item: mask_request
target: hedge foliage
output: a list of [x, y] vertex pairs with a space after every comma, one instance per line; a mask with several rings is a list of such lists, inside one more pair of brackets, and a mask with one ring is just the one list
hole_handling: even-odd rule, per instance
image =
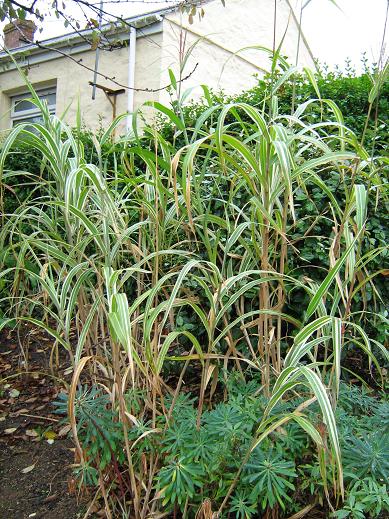
[[[343, 74], [338, 72], [323, 73], [317, 76], [316, 80], [322, 99], [332, 99], [340, 109], [344, 118], [345, 125], [352, 130], [372, 155], [385, 155], [388, 146], [389, 84], [385, 83], [375, 104], [370, 107], [368, 99], [371, 86], [371, 79], [368, 72], [356, 77], [351, 72]], [[306, 273], [314, 279], [321, 280], [320, 266], [328, 261], [328, 249], [331, 237], [331, 227], [326, 216], [330, 210], [328, 200], [322, 192], [313, 185], [308, 185], [308, 190], [297, 194], [299, 205], [296, 209], [297, 219], [291, 239], [296, 241], [296, 252], [289, 263], [292, 269]], [[30, 185], [6, 184], [4, 212], [10, 214], [34, 192], [39, 188], [39, 178], [45, 175], [45, 166], [38, 154], [21, 143], [7, 158], [6, 169], [17, 171], [28, 171], [32, 179]], [[200, 101], [192, 101], [180, 109], [189, 134], [197, 118], [212, 104], [224, 104], [230, 102], [245, 102], [257, 107], [263, 107], [271, 84], [271, 78], [260, 79], [255, 87], [236, 96], [232, 97], [219, 92], [210, 92]], [[388, 201], [381, 198], [378, 205], [374, 199], [370, 199], [367, 229], [368, 233], [364, 245], [366, 252], [375, 247], [385, 247], [389, 237], [389, 208]], [[381, 341], [385, 342], [385, 323], [387, 316], [387, 309], [385, 303], [385, 275], [379, 275], [375, 281], [376, 292], [367, 285], [365, 296], [369, 303], [369, 311], [376, 316], [365, 324], [371, 334]], [[278, 90], [278, 110], [280, 114], [290, 114], [295, 106], [311, 99], [317, 99], [317, 94], [312, 84], [301, 76], [287, 82]], [[159, 131], [167, 140], [175, 142], [177, 148], [185, 145], [184, 135], [176, 133], [176, 128], [161, 118], [157, 123]], [[328, 186], [337, 197], [341, 206], [344, 201], [344, 191], [337, 175], [326, 171], [323, 178]], [[108, 143], [102, 155], [108, 163], [112, 163], [125, 152], [119, 143], [113, 146]], [[318, 243], [313, 237], [304, 239], [304, 235], [312, 221], [304, 216], [316, 211], [318, 217], [312, 234], [319, 236], [327, 236], [327, 242]], [[97, 162], [97, 156], [93, 156], [92, 134], [85, 130], [80, 136], [91, 162]], [[370, 263], [372, 271], [389, 268], [388, 249]], [[294, 292], [292, 307], [287, 310], [298, 315], [301, 307], [305, 306], [304, 295]], [[310, 109], [311, 122], [319, 122], [321, 118], [327, 116], [333, 120], [324, 107], [322, 113], [317, 107]], [[366, 180], [359, 177], [358, 182], [362, 184]], [[359, 307], [353, 311], [362, 310], [362, 300]], [[190, 325], [189, 314], [186, 319]]]
[[[368, 103], [369, 93], [372, 87], [372, 79], [371, 74], [368, 70], [357, 77], [351, 68], [346, 72], [329, 72], [323, 71], [316, 76], [317, 85], [322, 99], [331, 99], [336, 103], [343, 115], [346, 126], [354, 131], [360, 141], [367, 125], [363, 142], [365, 147], [373, 153], [379, 153], [387, 148], [389, 141], [389, 82], [384, 83], [377, 101], [372, 107]], [[263, 107], [264, 99], [268, 95], [271, 84], [271, 78], [258, 79], [257, 85], [251, 89], [234, 96], [228, 96], [222, 92], [211, 92], [208, 100], [188, 103], [183, 110], [184, 119], [189, 127], [205, 109], [211, 103], [245, 102], [259, 108]], [[313, 85], [305, 76], [300, 75], [282, 85], [277, 93], [279, 114], [290, 114], [295, 106], [318, 97]], [[311, 111], [311, 122], [318, 121], [325, 116], [325, 111], [320, 113], [316, 105]], [[167, 136], [174, 129], [165, 124], [162, 129]]]

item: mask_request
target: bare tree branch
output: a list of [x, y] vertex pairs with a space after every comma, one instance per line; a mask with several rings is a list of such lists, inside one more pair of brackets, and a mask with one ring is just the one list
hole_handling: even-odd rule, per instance
[[[153, 89], [151, 88], [141, 88], [131, 87], [125, 84], [118, 82], [115, 78], [115, 76], [110, 77], [100, 72], [96, 72], [98, 76], [103, 78], [122, 88], [139, 92], [146, 92], [153, 93], [165, 90], [171, 86], [171, 82], [161, 87]], [[69, 54], [59, 49], [44, 45], [42, 42], [36, 41], [34, 43], [37, 47], [46, 50], [56, 51], [60, 55], [69, 59], [83, 68], [91, 72], [95, 72], [95, 69], [84, 64], [82, 58], [78, 59], [75, 58]], [[198, 67], [198, 63], [196, 63], [192, 70], [184, 77], [177, 81], [177, 83], [181, 83], [185, 81], [190, 78]]]
[[[78, 20], [65, 11], [65, 6], [60, 7], [58, 0], [54, 0], [53, 7], [56, 14], [64, 20], [65, 24], [71, 27], [74, 33], [91, 46], [91, 50], [99, 49], [106, 52], [111, 52], [116, 49], [125, 47], [127, 43], [123, 41], [112, 41], [108, 35], [110, 24], [114, 24], [118, 30], [121, 25], [125, 28], [134, 28], [152, 43], [158, 46], [161, 45], [143, 31], [148, 25], [142, 28], [138, 28], [122, 16], [118, 16], [100, 7], [100, 3], [95, 3], [88, 0], [70, 0], [71, 3], [79, 7], [91, 33], [85, 34], [85, 30], [81, 29]], [[91, 72], [95, 72], [94, 68], [84, 65], [82, 58], [78, 59], [70, 54], [52, 46], [45, 45], [44, 41], [34, 41], [28, 40], [16, 23], [15, 26], [22, 36], [25, 43], [34, 45], [41, 49], [53, 51], [69, 59], [81, 67]], [[35, 6], [38, 0], [34, 0], [29, 4], [22, 4], [17, 0], [8, 0], [0, 2], [0, 13], [5, 4], [19, 8], [42, 21], [46, 15], [40, 13]], [[115, 76], [109, 76], [97, 71], [97, 75], [119, 87], [128, 90], [153, 93], [161, 91], [171, 86], [170, 84], [157, 88], [139, 88], [131, 87], [116, 80]], [[174, 4], [166, 7], [166, 13], [188, 5], [201, 4], [201, 0], [178, 0], [171, 2], [164, 0], [157, 0], [153, 3], [167, 4], [172, 3]], [[133, 3], [148, 4], [147, 0], [105, 0], [108, 4]], [[105, 26], [103, 30], [99, 30], [95, 23], [94, 19], [87, 14], [87, 9], [97, 18], [101, 17]], [[180, 84], [190, 78], [198, 67], [197, 62], [191, 72], [176, 82]]]

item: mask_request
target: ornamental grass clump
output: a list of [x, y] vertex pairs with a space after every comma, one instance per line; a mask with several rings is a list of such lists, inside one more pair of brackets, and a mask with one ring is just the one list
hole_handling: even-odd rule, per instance
[[[0, 276], [8, 288], [8, 315], [1, 325], [29, 322], [53, 336], [52, 365], [54, 370], [60, 347], [66, 350], [74, 374], [66, 398], [57, 406], [66, 411], [76, 448], [81, 484], [96, 486], [104, 501], [107, 517], [155, 517], [166, 512], [194, 518], [198, 510], [243, 517], [259, 517], [273, 509], [273, 517], [296, 506], [299, 465], [285, 453], [305, 451], [318, 471], [315, 484], [331, 509], [339, 505], [344, 494], [342, 454], [336, 413], [348, 350], [361, 349], [378, 385], [383, 379], [377, 356], [388, 358], [384, 345], [370, 338], [361, 324], [362, 311], [354, 312], [353, 299], [365, 300], [367, 285], [374, 291], [375, 272], [369, 272], [369, 263], [384, 251], [382, 247], [363, 252], [369, 199], [373, 197], [379, 205], [385, 196], [380, 158], [370, 157], [346, 125], [334, 101], [319, 98], [299, 105], [291, 115], [277, 112], [277, 92], [291, 72], [286, 71], [265, 95], [262, 110], [241, 102], [206, 108], [190, 129], [181, 115], [179, 94], [175, 109], [152, 102], [154, 109], [168, 117], [187, 144], [177, 149], [174, 138], [167, 141], [155, 125], [139, 129], [134, 115], [134, 131], [115, 142], [111, 138], [122, 118], [118, 118], [94, 143], [96, 162], [87, 162], [82, 141], [60, 118], [52, 115], [30, 86], [32, 101], [42, 111], [42, 122], [15, 126], [5, 141], [0, 154], [0, 171], [3, 184], [26, 173], [5, 170], [5, 161], [20, 138], [41, 153], [47, 176], [39, 178], [39, 191], [5, 218], [0, 237], [5, 267]], [[327, 263], [311, 266], [319, 272], [315, 279], [291, 268], [290, 258], [299, 254], [299, 241], [313, 237], [327, 252]], [[307, 185], [320, 191], [327, 201], [326, 214], [301, 214], [299, 200], [302, 192], [309, 196]], [[315, 103], [332, 116], [314, 124], [304, 118], [310, 105]], [[344, 194], [342, 199], [326, 184], [327, 175], [336, 175]], [[285, 431], [292, 431], [298, 448], [280, 449]], [[328, 235], [315, 236], [315, 224], [323, 219], [331, 230]], [[296, 240], [300, 218], [311, 221], [307, 231]], [[297, 293], [305, 295], [306, 306], [292, 305]], [[109, 146], [115, 160], [107, 161], [102, 150]], [[231, 380], [235, 380], [241, 390], [232, 395]]]

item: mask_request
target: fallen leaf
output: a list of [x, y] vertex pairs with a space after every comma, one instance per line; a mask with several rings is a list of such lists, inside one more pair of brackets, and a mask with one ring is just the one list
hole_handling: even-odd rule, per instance
[[24, 413], [28, 413], [29, 411], [29, 409], [25, 408], [18, 410], [12, 413], [10, 413], [10, 416], [13, 417], [18, 416]]
[[20, 391], [16, 389], [11, 389], [9, 393], [10, 397], [12, 398], [16, 398], [20, 395]]
[[21, 470], [22, 473], [25, 474], [29, 473], [30, 472], [35, 468], [35, 464], [34, 464], [32, 465], [31, 465]]
[[58, 434], [58, 437], [62, 437], [68, 434], [71, 429], [71, 425], [69, 424], [61, 428]]
[[48, 503], [53, 501], [57, 499], [58, 498], [58, 494], [53, 494], [44, 499], [43, 503]]
[[1, 416], [0, 418], [0, 422], [5, 421], [6, 417], [5, 416]]
[[25, 403], [32, 403], [36, 401], [37, 399], [37, 397], [32, 397], [30, 398], [26, 400], [25, 399]]
[[4, 433], [7, 434], [12, 434], [18, 429], [15, 427], [13, 428], [9, 428], [4, 430]]
[[35, 430], [29, 429], [28, 428], [25, 432], [26, 435], [30, 437], [37, 437], [38, 435], [38, 434]]
[[48, 440], [54, 440], [57, 436], [57, 435], [54, 431], [50, 430], [43, 432], [44, 437]]

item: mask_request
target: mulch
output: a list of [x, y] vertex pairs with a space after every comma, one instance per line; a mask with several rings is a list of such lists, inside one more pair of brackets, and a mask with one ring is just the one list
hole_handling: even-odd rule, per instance
[[[52, 403], [63, 388], [61, 382], [52, 376], [49, 367], [52, 339], [26, 325], [19, 336], [3, 329], [0, 338], [0, 519], [81, 519], [85, 510], [85, 504], [80, 503], [74, 483], [71, 466], [74, 461], [74, 452], [73, 445], [67, 434], [68, 429], [59, 416], [55, 414]], [[59, 378], [65, 378], [66, 358], [63, 358], [56, 374]], [[20, 350], [18, 338], [22, 342], [25, 354]]]

